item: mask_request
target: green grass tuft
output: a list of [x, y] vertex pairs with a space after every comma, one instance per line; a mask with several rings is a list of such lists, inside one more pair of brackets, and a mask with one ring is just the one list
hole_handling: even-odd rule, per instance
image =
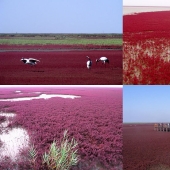
[[71, 166], [76, 165], [78, 163], [79, 159], [77, 155], [77, 150], [75, 149], [78, 144], [75, 140], [76, 139], [72, 139], [70, 143], [68, 140], [67, 131], [66, 129], [64, 132], [64, 137], [61, 143], [61, 146], [57, 146], [57, 142], [54, 140], [49, 149], [48, 153], [45, 152], [43, 156], [43, 164], [46, 164], [49, 170], [69, 170]]

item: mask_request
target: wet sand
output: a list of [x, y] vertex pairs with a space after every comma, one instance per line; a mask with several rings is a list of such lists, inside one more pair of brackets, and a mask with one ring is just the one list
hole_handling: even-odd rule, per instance
[[123, 15], [128, 15], [138, 13], [147, 12], [162, 11], [170, 11], [170, 7], [164, 7], [150, 6], [123, 6]]

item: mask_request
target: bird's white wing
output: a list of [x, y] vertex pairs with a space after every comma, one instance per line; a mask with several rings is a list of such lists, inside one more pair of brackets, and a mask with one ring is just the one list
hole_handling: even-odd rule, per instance
[[100, 60], [107, 60], [107, 57], [101, 57]]

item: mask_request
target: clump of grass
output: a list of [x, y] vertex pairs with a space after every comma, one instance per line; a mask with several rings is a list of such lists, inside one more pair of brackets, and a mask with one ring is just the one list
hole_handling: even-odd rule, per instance
[[70, 169], [70, 167], [77, 164], [79, 160], [77, 153], [77, 150], [75, 149], [78, 144], [75, 140], [75, 139], [72, 138], [71, 142], [68, 141], [67, 130], [65, 130], [64, 133], [64, 137], [61, 143], [61, 147], [57, 146], [57, 142], [54, 140], [50, 147], [49, 152], [44, 154], [43, 157], [43, 163], [46, 164], [49, 169], [50, 170], [66, 170]]
[[[78, 144], [74, 138], [73, 137], [69, 143], [68, 139], [67, 130], [64, 131], [64, 136], [61, 142], [60, 147], [59, 145], [54, 139], [53, 143], [50, 146], [49, 151], [44, 153], [42, 162], [43, 166], [47, 167], [48, 169], [49, 170], [69, 170], [71, 167], [72, 166], [77, 164], [79, 160], [79, 158], [77, 154], [77, 150], [76, 148]], [[32, 168], [35, 169], [36, 167], [37, 151], [33, 144], [28, 151], [29, 161], [30, 163]]]
[[35, 168], [37, 156], [37, 152], [35, 147], [36, 146], [32, 145], [29, 150], [28, 153], [29, 151], [28, 157], [29, 155], [29, 161], [33, 169], [34, 168]]

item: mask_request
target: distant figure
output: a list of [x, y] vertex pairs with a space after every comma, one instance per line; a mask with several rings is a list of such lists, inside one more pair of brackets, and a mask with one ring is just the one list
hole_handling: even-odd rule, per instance
[[110, 64], [109, 63], [109, 59], [106, 57], [101, 57], [100, 59], [96, 59], [96, 64], [101, 61], [103, 65], [104, 64], [106, 68], [106, 63]]
[[90, 57], [86, 56], [88, 59], [87, 64], [87, 68], [90, 69], [92, 65], [92, 61], [91, 61]]
[[24, 64], [28, 64], [33, 65], [37, 64], [37, 61], [40, 62], [39, 60], [32, 58], [27, 58], [29, 59], [23, 58], [20, 60], [24, 62]]

